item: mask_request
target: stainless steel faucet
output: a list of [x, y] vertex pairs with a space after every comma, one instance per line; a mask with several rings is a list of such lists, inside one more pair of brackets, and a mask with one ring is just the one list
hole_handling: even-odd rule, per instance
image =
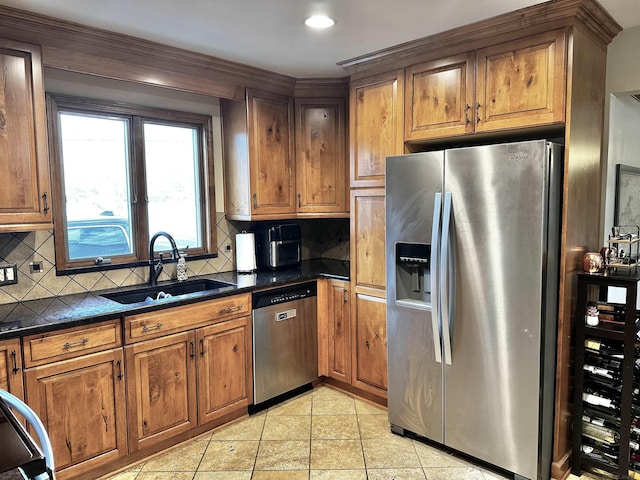
[[162, 258], [162, 254], [159, 255], [159, 259], [156, 263], [154, 260], [154, 245], [157, 238], [163, 236], [170, 241], [172, 249], [172, 254], [171, 252], [172, 259], [176, 259], [180, 256], [175, 241], [171, 235], [163, 231], [161, 231], [154, 234], [149, 243], [149, 276], [148, 283], [151, 287], [157, 284], [157, 280], [163, 269]]

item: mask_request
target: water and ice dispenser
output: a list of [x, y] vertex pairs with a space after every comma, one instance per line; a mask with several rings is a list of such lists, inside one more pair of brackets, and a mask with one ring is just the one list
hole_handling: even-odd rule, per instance
[[430, 262], [431, 248], [431, 244], [413, 243], [402, 243], [398, 242], [395, 246], [396, 290], [396, 304], [403, 306], [421, 309], [426, 309], [431, 307], [431, 283], [430, 279], [431, 267]]

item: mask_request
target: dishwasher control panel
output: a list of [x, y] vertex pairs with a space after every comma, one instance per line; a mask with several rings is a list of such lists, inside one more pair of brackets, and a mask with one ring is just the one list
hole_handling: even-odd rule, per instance
[[317, 286], [316, 281], [284, 287], [253, 293], [253, 309], [260, 308], [272, 305], [276, 305], [282, 303], [290, 302], [317, 295]]

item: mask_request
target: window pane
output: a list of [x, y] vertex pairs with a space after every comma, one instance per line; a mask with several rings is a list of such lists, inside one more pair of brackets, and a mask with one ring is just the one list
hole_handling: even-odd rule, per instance
[[[165, 231], [174, 237], [178, 246], [182, 248], [188, 247], [195, 248], [202, 246], [200, 199], [200, 189], [198, 183], [198, 142], [199, 136], [197, 128], [156, 124], [144, 122], [144, 140], [148, 203], [149, 233], [150, 237], [158, 231]], [[161, 236], [156, 243], [156, 250], [169, 249], [169, 243]]]
[[67, 226], [68, 255], [70, 260], [102, 256], [107, 257], [132, 253], [133, 243], [131, 226], [130, 199], [128, 176], [129, 167], [128, 140], [128, 119], [103, 117], [71, 113], [60, 113], [61, 144]]

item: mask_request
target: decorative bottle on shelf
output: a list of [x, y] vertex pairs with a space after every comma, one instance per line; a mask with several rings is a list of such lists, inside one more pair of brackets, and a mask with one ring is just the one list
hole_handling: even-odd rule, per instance
[[188, 274], [186, 262], [186, 254], [183, 252], [179, 252], [179, 256], [177, 262], [176, 271], [177, 281], [180, 282], [188, 280]]

